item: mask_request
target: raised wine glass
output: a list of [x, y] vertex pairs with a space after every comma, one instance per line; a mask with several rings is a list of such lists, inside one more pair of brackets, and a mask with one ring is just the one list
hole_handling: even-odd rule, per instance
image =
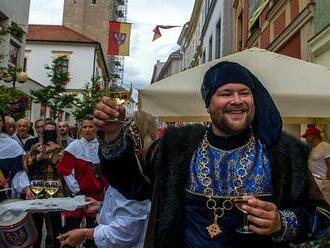
[[[105, 95], [111, 98], [112, 101], [117, 105], [123, 105], [129, 101], [132, 94], [132, 83], [129, 84], [129, 85], [122, 82], [123, 83], [119, 83], [111, 82], [109, 86], [109, 89], [107, 89]], [[108, 121], [121, 121], [117, 118], [111, 118], [113, 119], [109, 119]]]
[[44, 187], [44, 181], [42, 180], [32, 180], [30, 183], [31, 190], [36, 194], [36, 201], [31, 205], [41, 205], [43, 204], [38, 201], [38, 195], [43, 191]]
[[242, 206], [245, 204], [247, 204], [247, 202], [243, 197], [248, 195], [248, 193], [244, 192], [246, 191], [241, 189], [237, 191], [238, 193], [237, 197], [235, 198], [234, 199], [234, 203], [237, 209], [243, 212], [243, 226], [236, 229], [236, 232], [244, 234], [251, 234], [252, 232], [249, 228], [247, 218], [247, 212], [242, 209]]
[[44, 189], [50, 196], [50, 203], [46, 205], [49, 206], [58, 206], [54, 203], [52, 195], [53, 196], [58, 190], [59, 188], [59, 182], [55, 180], [49, 180], [44, 182]]

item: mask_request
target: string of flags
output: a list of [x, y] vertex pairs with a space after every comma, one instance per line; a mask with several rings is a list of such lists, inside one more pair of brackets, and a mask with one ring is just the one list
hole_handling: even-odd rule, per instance
[[[108, 55], [130, 56], [129, 55], [130, 42], [131, 30], [131, 23], [119, 22], [114, 21], [110, 21], [109, 24], [108, 50]], [[156, 40], [162, 36], [161, 31], [161, 29], [169, 29], [173, 28], [181, 26], [161, 25], [156, 25], [156, 27], [152, 30], [154, 33], [152, 41]]]
[[170, 29], [176, 27], [180, 27], [178, 26], [162, 25], [158, 25], [153, 29], [154, 35], [152, 41], [154, 41], [162, 36], [161, 35], [160, 29]]

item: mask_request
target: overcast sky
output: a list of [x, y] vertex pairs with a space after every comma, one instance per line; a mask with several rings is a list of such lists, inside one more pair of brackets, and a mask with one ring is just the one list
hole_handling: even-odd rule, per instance
[[[147, 87], [150, 83], [153, 67], [157, 60], [166, 61], [169, 54], [179, 48], [176, 43], [181, 31], [182, 27], [175, 28], [167, 30], [161, 30], [162, 37], [152, 43], [153, 32], [152, 31], [157, 24], [166, 25], [184, 25], [190, 18], [194, 2], [194, 0], [128, 0], [128, 22], [132, 23], [130, 57], [125, 57], [124, 78], [125, 81], [133, 82], [134, 87], [139, 88]], [[64, 0], [31, 0], [30, 14], [29, 19], [29, 24], [62, 24], [63, 4]]]

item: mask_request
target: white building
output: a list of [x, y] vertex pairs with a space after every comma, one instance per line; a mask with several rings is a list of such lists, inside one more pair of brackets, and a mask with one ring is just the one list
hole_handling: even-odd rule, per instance
[[202, 54], [200, 63], [204, 63], [224, 56], [228, 55], [232, 53], [232, 12], [232, 1], [230, 0], [219, 1], [213, 0], [204, 0], [202, 6], [202, 20], [203, 26], [201, 34], [202, 48]]
[[[66, 85], [68, 91], [77, 93], [84, 89], [85, 82], [90, 82], [92, 77], [100, 76], [100, 81], [104, 87], [105, 83], [109, 81], [108, 73], [106, 68], [106, 64], [100, 43], [61, 25], [29, 25], [25, 53], [26, 70], [30, 77], [45, 86], [49, 85], [50, 81], [47, 75], [47, 70], [45, 69], [45, 65], [51, 65], [54, 59], [61, 56], [65, 58], [65, 62], [62, 69], [69, 72], [69, 80]], [[73, 124], [75, 121], [69, 111], [66, 111], [64, 115], [64, 120]], [[46, 114], [44, 107], [41, 114]]]
[[202, 29], [202, 22], [203, 18], [202, 13], [202, 9], [201, 9], [203, 1], [201, 0], [195, 0], [193, 10], [189, 22], [185, 24], [178, 39], [177, 43], [180, 47], [180, 51], [183, 56], [181, 69], [182, 71], [196, 66], [198, 66], [201, 55], [201, 38], [200, 40]]
[[154, 66], [152, 75], [151, 80], [150, 84], [151, 83], [152, 84], [156, 82], [159, 74], [160, 74], [160, 73], [166, 62], [162, 62], [159, 60], [157, 60], [156, 64]]
[[[153, 76], [157, 76], [154, 78], [152, 78], [152, 83], [164, 79], [181, 71], [182, 55], [180, 52], [180, 50], [177, 50], [170, 54], [166, 62], [164, 63], [162, 63], [157, 61], [157, 63], [154, 68], [154, 71]], [[160, 71], [156, 73], [156, 68], [161, 68], [160, 69]]]

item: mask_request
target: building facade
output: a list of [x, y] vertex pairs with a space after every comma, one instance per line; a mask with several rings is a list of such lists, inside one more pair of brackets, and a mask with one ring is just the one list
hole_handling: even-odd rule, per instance
[[329, 13], [330, 9], [330, 1], [326, 0], [318, 0], [316, 3], [316, 7], [314, 20], [315, 28], [315, 34], [309, 41], [310, 50], [312, 54], [313, 58], [313, 62], [330, 68], [330, 17]]
[[154, 67], [152, 76], [151, 83], [161, 80], [170, 76], [174, 74], [196, 66], [199, 64], [201, 55], [202, 47], [202, 43], [200, 38], [202, 29], [202, 16], [201, 9], [203, 1], [201, 0], [195, 0], [193, 10], [189, 22], [185, 23], [182, 29], [179, 37], [177, 43], [180, 47], [179, 50], [175, 51], [169, 55], [167, 61], [163, 62], [158, 61]]
[[275, 52], [296, 58], [311, 61], [311, 57], [308, 46], [308, 40], [314, 35], [313, 20], [315, 9], [315, 0], [252, 0], [248, 1], [244, 0], [235, 0], [233, 3], [234, 14], [233, 19], [233, 48], [235, 52], [252, 47], [260, 47]]
[[[64, 58], [63, 69], [69, 73], [69, 80], [66, 85], [66, 89], [73, 94], [79, 94], [84, 87], [85, 83], [90, 82], [92, 77], [99, 77], [99, 81], [104, 88], [109, 79], [105, 61], [100, 43], [90, 38], [76, 32], [64, 26], [58, 25], [29, 25], [25, 54], [26, 70], [30, 77], [45, 86], [51, 84], [44, 65], [51, 65], [54, 59], [60, 57]], [[71, 115], [69, 110], [64, 113], [65, 120], [73, 124], [75, 121]], [[44, 108], [41, 108], [41, 115], [45, 115], [48, 111]]]
[[[330, 18], [328, 14], [330, 7], [329, 1], [325, 0], [260, 0], [235, 0], [233, 3], [233, 49], [235, 52], [252, 47], [258, 47], [289, 56], [310, 62], [314, 62], [328, 66], [330, 65], [329, 57], [330, 53], [328, 49], [330, 45], [329, 40], [330, 34], [330, 30], [327, 30]], [[298, 137], [303, 133], [307, 125], [312, 123], [324, 130], [329, 129], [329, 118], [289, 117], [291, 118], [284, 118], [284, 129], [290, 133]]]
[[195, 1], [191, 17], [188, 23], [185, 24], [182, 30], [177, 43], [180, 47], [180, 51], [182, 55], [182, 62], [181, 69], [182, 71], [196, 66], [199, 64], [202, 52], [201, 34], [202, 30], [202, 6], [203, 0], [195, 0]]
[[23, 67], [24, 59], [24, 49], [26, 41], [26, 36], [30, 4], [30, 0], [23, 1], [17, 0], [0, 0], [0, 26], [4, 27], [5, 26], [17, 25], [17, 30], [16, 35], [10, 34], [0, 38], [2, 39], [0, 46], [0, 53], [4, 56], [1, 64], [0, 65], [5, 67], [12, 66], [16, 66]]
[[[166, 62], [162, 62], [158, 60], [157, 61], [155, 65], [154, 65], [151, 81], [150, 83], [152, 84], [157, 81], [158, 76], [164, 66]], [[181, 69], [181, 68], [180, 66], [180, 71]], [[180, 65], [181, 66], [181, 62]]]
[[230, 0], [219, 1], [213, 0], [204, 0], [202, 6], [202, 24], [203, 24], [201, 36], [202, 46], [202, 55], [199, 63], [203, 63], [231, 54], [232, 52], [232, 24], [232, 1]]
[[[324, 66], [330, 68], [330, 17], [329, 13], [330, 9], [330, 1], [326, 0], [317, 0], [316, 5], [314, 21], [314, 28], [315, 34], [309, 41], [310, 53], [311, 51], [313, 62]], [[324, 135], [329, 142], [330, 138], [330, 119], [326, 120], [315, 120], [319, 128], [324, 131]]]
[[182, 55], [179, 50], [176, 51], [170, 54], [166, 62], [162, 65], [161, 69], [156, 77], [154, 81], [159, 81], [177, 73], [179, 73], [181, 70]]

